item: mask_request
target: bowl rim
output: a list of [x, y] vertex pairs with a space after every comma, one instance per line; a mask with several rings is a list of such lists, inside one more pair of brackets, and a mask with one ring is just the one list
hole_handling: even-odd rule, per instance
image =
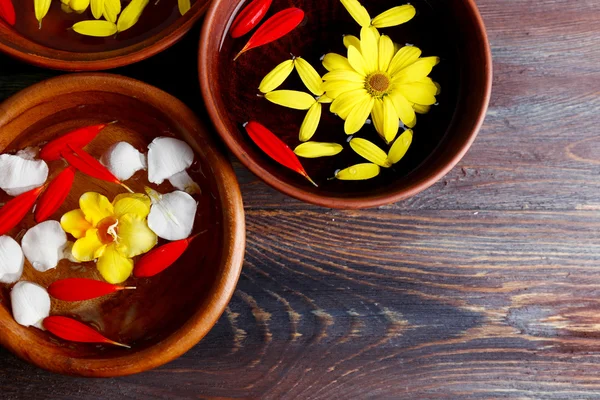
[[[106, 52], [70, 52], [51, 48], [32, 41], [19, 33], [14, 33], [35, 45], [47, 49], [58, 56], [52, 58], [43, 56], [33, 52], [24, 52], [9, 45], [0, 40], [0, 51], [16, 59], [38, 67], [67, 71], [97, 71], [111, 69], [130, 65], [144, 60], [158, 54], [167, 49], [183, 38], [186, 33], [191, 29], [199, 18], [203, 16], [210, 5], [210, 0], [204, 0], [204, 4], [199, 1], [182, 17], [186, 20], [163, 37], [159, 37], [163, 32], [173, 26], [173, 24], [154, 35], [142, 41], [129, 46]], [[67, 60], [59, 57], [73, 56], [80, 55], [81, 59], [75, 60]], [[86, 55], [92, 55], [103, 58], [85, 60]]]
[[227, 24], [217, 25], [216, 20], [216, 14], [221, 4], [231, 0], [214, 0], [207, 12], [201, 33], [198, 58], [198, 67], [201, 90], [208, 113], [217, 131], [222, 139], [239, 160], [253, 173], [271, 187], [289, 196], [305, 202], [324, 207], [339, 209], [359, 209], [379, 207], [409, 198], [429, 188], [451, 171], [467, 152], [474, 141], [484, 121], [491, 96], [493, 75], [492, 54], [484, 22], [474, 0], [463, 0], [473, 15], [475, 24], [476, 34], [485, 54], [483, 66], [485, 73], [485, 78], [482, 102], [472, 129], [465, 142], [457, 149], [455, 154], [450, 161], [437, 168], [428, 176], [412, 184], [406, 188], [394, 190], [386, 193], [349, 198], [338, 196], [329, 196], [307, 191], [276, 177], [261, 166], [259, 162], [254, 161], [228, 131], [223, 120], [228, 116], [222, 116], [214, 99], [217, 94], [212, 91], [208, 67], [210, 58], [208, 42], [209, 35], [215, 35], [214, 30], [226, 28]]
[[193, 136], [198, 136], [208, 145], [203, 147], [208, 162], [218, 167], [213, 170], [222, 207], [224, 235], [221, 263], [222, 274], [210, 291], [204, 312], [197, 310], [181, 327], [159, 342], [145, 349], [111, 359], [95, 358], [76, 359], [54, 354], [52, 358], [18, 345], [19, 335], [4, 324], [0, 324], [0, 344], [16, 355], [44, 369], [62, 374], [91, 377], [112, 377], [129, 375], [152, 369], [178, 358], [194, 346], [213, 328], [231, 300], [241, 273], [245, 251], [246, 235], [244, 210], [240, 188], [231, 164], [208, 133], [205, 125], [182, 101], [155, 87], [134, 79], [118, 75], [102, 73], [79, 73], [63, 75], [39, 82], [19, 92], [0, 104], [0, 109], [7, 112], [0, 114], [0, 128], [34, 104], [39, 104], [50, 97], [75, 91], [86, 91], [90, 89], [127, 95], [143, 95], [143, 100], [154, 106], [159, 106], [167, 114], [193, 129], [188, 129]]

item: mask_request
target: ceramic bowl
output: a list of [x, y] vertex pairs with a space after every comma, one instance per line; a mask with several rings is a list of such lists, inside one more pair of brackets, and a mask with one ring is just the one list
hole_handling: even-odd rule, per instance
[[[122, 47], [106, 51], [97, 46], [93, 51], [58, 49], [48, 44], [41, 44], [23, 35], [13, 28], [0, 21], [0, 51], [20, 60], [41, 67], [69, 71], [93, 71], [111, 69], [139, 62], [159, 53], [173, 45], [185, 35], [199, 18], [203, 15], [210, 4], [210, 0], [196, 0], [192, 7], [184, 16], [180, 16], [172, 22], [167, 24], [162, 24], [156, 20], [156, 26], [149, 33], [139, 40], [134, 38], [126, 40], [126, 44]], [[47, 31], [50, 37], [60, 37], [68, 34], [72, 35], [65, 26], [59, 24], [59, 22], [46, 17], [48, 21], [43, 21], [43, 29]], [[50, 13], [60, 13], [60, 1], [53, 1]], [[33, 16], [27, 19], [27, 25], [32, 29], [37, 26], [37, 22]], [[82, 43], [102, 43], [102, 39], [84, 38]], [[91, 19], [91, 13], [88, 9], [85, 14]], [[142, 23], [145, 14], [143, 14], [137, 25]], [[133, 32], [127, 31], [120, 35], [129, 35]], [[173, 2], [162, 2], [161, 7]], [[33, 14], [33, 10], [27, 10], [29, 14]], [[22, 18], [21, 14], [17, 13], [17, 18]], [[137, 29], [135, 25], [130, 31]], [[153, 6], [154, 1], [148, 6]]]
[[[41, 144], [75, 128], [115, 120], [119, 121], [103, 130], [86, 149], [95, 157], [100, 157], [105, 149], [116, 141], [126, 141], [142, 150], [157, 136], [171, 135], [187, 141], [196, 153], [196, 162], [190, 169], [202, 189], [194, 231], [201, 234], [173, 266], [151, 278], [132, 278], [126, 283], [138, 287], [133, 291], [126, 291], [92, 300], [72, 303], [52, 300], [52, 314], [71, 316], [97, 327], [106, 337], [132, 345], [131, 350], [103, 346], [66, 342], [36, 328], [26, 328], [16, 323], [11, 315], [10, 294], [11, 285], [0, 284], [0, 344], [21, 358], [47, 370], [70, 375], [105, 377], [133, 374], [159, 366], [180, 356], [206, 335], [221, 315], [234, 292], [244, 259], [245, 233], [244, 211], [238, 184], [230, 163], [215, 146], [207, 129], [185, 105], [167, 93], [141, 82], [120, 76], [99, 73], [66, 75], [42, 82], [20, 92], [0, 105], [0, 153]], [[78, 277], [101, 279], [93, 263], [78, 265], [63, 259], [56, 269], [40, 274], [26, 262], [23, 280], [36, 282], [45, 287], [59, 279]], [[67, 211], [78, 208], [78, 199], [85, 191], [98, 191], [111, 199], [123, 190], [119, 186], [78, 174], [67, 200], [51, 218], [57, 220]], [[126, 183], [136, 192], [144, 192], [146, 173], [140, 171]], [[18, 239], [25, 229], [34, 225], [32, 214], [9, 234]], [[51, 175], [61, 171], [63, 160], [49, 162]], [[164, 193], [173, 190], [167, 182], [157, 188]], [[0, 204], [9, 199], [2, 192]]]
[[[365, 161], [348, 149], [343, 150], [346, 157], [338, 167], [323, 159], [313, 160], [301, 159], [309, 174], [321, 187], [315, 188], [301, 176], [281, 166], [267, 156], [250, 140], [242, 125], [248, 120], [256, 120], [269, 128], [292, 148], [299, 144], [298, 132], [305, 113], [276, 106], [257, 96], [259, 83], [273, 67], [293, 55], [305, 58], [323, 75], [326, 71], [320, 64], [320, 57], [331, 50], [345, 55], [342, 39], [342, 33], [358, 35], [360, 29], [338, 0], [297, 0], [293, 5], [305, 11], [305, 20], [292, 33], [272, 43], [245, 53], [234, 62], [233, 57], [246, 43], [250, 35], [237, 39], [231, 39], [228, 29], [245, 2], [238, 0], [215, 0], [207, 14], [201, 37], [199, 56], [199, 76], [205, 102], [216, 129], [230, 149], [253, 173], [277, 190], [303, 201], [327, 207], [352, 209], [374, 207], [403, 200], [424, 190], [444, 176], [467, 152], [483, 122], [490, 97], [492, 77], [492, 63], [490, 49], [482, 20], [473, 0], [418, 0], [410, 2], [417, 8], [417, 16], [409, 22], [398, 27], [380, 29], [397, 42], [414, 44], [423, 50], [423, 56], [438, 55], [442, 62], [434, 68], [431, 77], [442, 85], [437, 104], [429, 114], [418, 117], [413, 142], [406, 156], [395, 166], [392, 174], [387, 173], [369, 181], [354, 182], [328, 181], [336, 169]], [[324, 110], [319, 129], [312, 140], [337, 142], [345, 145], [346, 138], [343, 132], [343, 120]], [[393, 1], [362, 0], [363, 4], [373, 16], [399, 4]], [[300, 80], [292, 75], [292, 86], [287, 88], [302, 90]], [[268, 16], [289, 5], [273, 3]]]

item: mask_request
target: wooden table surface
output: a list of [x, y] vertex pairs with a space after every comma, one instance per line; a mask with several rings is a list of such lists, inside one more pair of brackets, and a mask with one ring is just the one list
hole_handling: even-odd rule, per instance
[[[373, 210], [344, 212], [324, 209], [294, 201], [270, 189], [235, 162], [247, 211], [248, 245], [243, 273], [233, 300], [216, 327], [201, 343], [181, 358], [157, 370], [126, 378], [95, 380], [57, 376], [31, 367], [0, 348], [0, 398], [5, 399], [131, 399], [216, 398], [220, 397], [326, 399], [391, 398], [422, 399], [588, 399], [600, 397], [600, 3], [596, 0], [478, 0], [492, 44], [495, 71], [492, 99], [485, 124], [471, 150], [453, 171], [430, 189], [407, 201]], [[150, 82], [181, 98], [199, 113], [203, 114], [196, 76], [196, 51], [199, 29], [193, 30], [185, 40], [156, 58], [116, 71]], [[41, 70], [0, 56], [0, 100], [55, 73]]]

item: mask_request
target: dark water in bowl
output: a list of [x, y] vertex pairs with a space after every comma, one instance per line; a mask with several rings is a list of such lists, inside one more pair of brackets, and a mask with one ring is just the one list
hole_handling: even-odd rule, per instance
[[[459, 86], [458, 52], [455, 39], [456, 35], [444, 18], [446, 14], [445, 5], [424, 0], [410, 2], [417, 8], [417, 16], [402, 26], [380, 29], [380, 33], [389, 35], [394, 42], [401, 44], [413, 44], [423, 51], [422, 56], [440, 56], [441, 62], [429, 76], [442, 85], [442, 93], [437, 97], [439, 105], [433, 107], [428, 114], [418, 115], [412, 144], [406, 156], [391, 169], [383, 169], [377, 178], [360, 182], [343, 182], [329, 179], [336, 170], [367, 161], [352, 151], [347, 142], [348, 137], [343, 130], [344, 121], [329, 112], [329, 105], [324, 105], [321, 121], [312, 141], [343, 143], [344, 151], [337, 156], [314, 159], [301, 159], [308, 173], [320, 186], [318, 191], [322, 193], [357, 195], [376, 192], [407, 178], [434, 150], [442, 140], [451, 121], [457, 106]], [[293, 149], [299, 144], [298, 133], [306, 112], [285, 108], [271, 103], [257, 95], [260, 81], [275, 66], [293, 55], [303, 57], [314, 66], [321, 75], [327, 72], [320, 62], [320, 58], [329, 51], [347, 56], [342, 40], [344, 34], [360, 35], [360, 28], [338, 0], [322, 1], [305, 0], [292, 2], [275, 2], [269, 12], [269, 16], [282, 9], [293, 6], [303, 9], [306, 15], [302, 24], [287, 36], [273, 43], [247, 52], [234, 63], [232, 58], [246, 43], [250, 35], [234, 40], [227, 36], [221, 50], [220, 67], [220, 83], [224, 103], [229, 107], [230, 116], [239, 129], [239, 133], [243, 140], [250, 141], [241, 124], [251, 119], [263, 123]], [[271, 165], [272, 170], [309, 188], [310, 184], [270, 159], [253, 145], [254, 150]], [[369, 139], [387, 152], [389, 148], [379, 136], [372, 125], [366, 125], [354, 136]], [[398, 4], [386, 1], [361, 1], [372, 17]], [[295, 71], [279, 89], [290, 89], [308, 92]]]
[[[94, 19], [90, 7], [82, 14], [74, 13], [67, 13], [61, 10], [61, 4], [60, 0], [54, 0], [47, 15], [43, 20], [41, 30], [35, 17], [33, 0], [13, 0], [17, 17], [14, 28], [24, 36], [37, 43], [55, 49], [74, 52], [99, 52], [120, 49], [140, 42], [151, 37], [164, 29], [181, 17], [178, 7], [177, 0], [160, 0], [157, 5], [155, 0], [151, 0], [142, 14], [138, 22], [131, 28], [113, 37], [100, 38], [85, 36], [74, 32], [71, 28], [76, 22]], [[122, 1], [123, 10], [130, 1]], [[192, 0], [192, 5], [196, 1]]]

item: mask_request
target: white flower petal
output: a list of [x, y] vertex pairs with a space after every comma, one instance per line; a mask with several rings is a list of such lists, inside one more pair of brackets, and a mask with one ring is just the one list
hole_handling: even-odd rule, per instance
[[120, 180], [123, 181], [130, 179], [137, 171], [147, 169], [146, 157], [134, 147], [130, 144], [126, 142], [117, 142], [108, 149], [103, 155], [100, 160], [109, 170], [114, 175]]
[[21, 248], [17, 242], [9, 236], [0, 236], [0, 282], [10, 284], [16, 282], [20, 279], [23, 272], [24, 260], [24, 256]]
[[63, 252], [67, 244], [67, 237], [59, 222], [51, 220], [41, 223], [28, 230], [23, 237], [21, 245], [25, 256], [35, 269], [41, 272], [47, 271], [56, 267], [58, 263], [64, 256]]
[[179, 190], [184, 191], [191, 195], [196, 194], [201, 194], [201, 190], [200, 186], [196, 183], [186, 171], [181, 172], [176, 174], [172, 176], [168, 179], [172, 186]]
[[12, 288], [11, 295], [11, 300], [13, 316], [16, 322], [26, 327], [33, 326], [43, 329], [42, 323], [45, 318], [49, 316], [51, 304], [50, 298], [45, 288], [37, 284], [25, 281], [20, 281]]
[[160, 184], [165, 180], [178, 173], [185, 170], [191, 166], [194, 158], [194, 153], [191, 147], [184, 141], [168, 137], [158, 137], [148, 147], [148, 177], [149, 181], [156, 184]]
[[148, 225], [152, 231], [156, 233], [161, 238], [173, 241], [188, 238], [192, 232], [197, 208], [197, 202], [187, 193], [181, 191], [177, 191], [163, 195], [151, 189], [147, 188], [147, 192], [153, 202], [148, 219]]
[[[8, 195], [15, 196], [24, 193], [32, 189], [39, 187], [44, 184], [48, 176], [48, 166], [43, 160], [32, 160], [16, 155], [2, 154], [0, 157], [0, 188], [4, 190]], [[27, 153], [22, 153], [23, 156], [28, 157], [31, 155]]]

